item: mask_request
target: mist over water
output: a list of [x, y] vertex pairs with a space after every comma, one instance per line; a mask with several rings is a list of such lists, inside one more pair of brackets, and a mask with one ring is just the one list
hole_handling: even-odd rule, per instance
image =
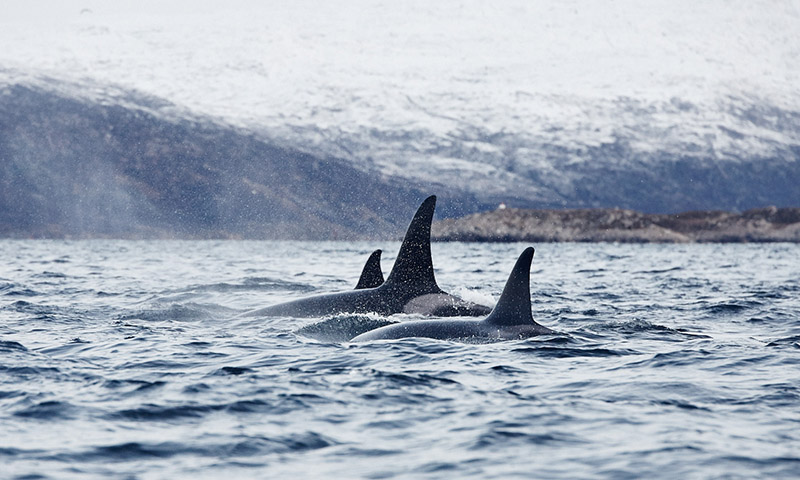
[[[534, 319], [560, 333], [526, 340], [477, 345], [418, 339], [357, 344], [322, 340], [296, 332], [328, 319], [236, 318], [243, 311], [312, 294], [354, 288], [365, 259], [374, 248], [384, 248], [383, 270], [389, 273], [397, 243], [178, 241], [96, 241], [0, 241], [0, 426], [0, 462], [4, 477], [85, 478], [262, 478], [267, 477], [402, 478], [710, 478], [796, 478], [800, 473], [797, 403], [800, 398], [800, 286], [798, 245], [673, 245], [537, 244], [531, 276]], [[493, 305], [523, 244], [433, 244], [433, 258], [441, 288], [470, 300]], [[338, 318], [343, 326], [360, 320]]]

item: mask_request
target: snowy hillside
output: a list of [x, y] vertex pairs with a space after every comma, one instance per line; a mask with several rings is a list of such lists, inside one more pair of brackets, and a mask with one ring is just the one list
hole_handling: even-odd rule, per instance
[[4, 3], [0, 27], [0, 78], [7, 83], [45, 76], [93, 85], [113, 85], [161, 97], [197, 114], [208, 114], [259, 133], [274, 142], [318, 155], [339, 157], [366, 171], [461, 186], [488, 202], [504, 201], [521, 206], [617, 206], [653, 211], [673, 211], [697, 208], [741, 209], [768, 204], [800, 204], [800, 16], [798, 2], [677, 0], [658, 2], [628, 0], [597, 2], [466, 1], [402, 2], [355, 0], [346, 2], [178, 1], [12, 1]]

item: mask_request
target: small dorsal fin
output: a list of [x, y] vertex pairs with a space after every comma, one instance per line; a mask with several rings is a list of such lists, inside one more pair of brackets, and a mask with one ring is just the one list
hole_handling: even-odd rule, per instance
[[430, 196], [419, 207], [408, 228], [394, 265], [383, 287], [388, 288], [400, 288], [409, 293], [417, 294], [442, 293], [435, 280], [432, 262], [430, 241], [431, 225], [436, 203], [436, 196]]
[[377, 248], [369, 257], [363, 268], [358, 282], [355, 289], [362, 289], [378, 287], [384, 283], [384, 279], [380, 264], [380, 260], [382, 251]]
[[535, 249], [528, 247], [521, 254], [511, 272], [500, 298], [495, 307], [485, 320], [488, 324], [507, 326], [535, 323], [532, 316], [530, 294], [530, 269]]

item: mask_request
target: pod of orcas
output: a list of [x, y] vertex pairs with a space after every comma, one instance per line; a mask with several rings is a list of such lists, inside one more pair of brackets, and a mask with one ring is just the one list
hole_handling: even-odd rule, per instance
[[355, 336], [352, 342], [419, 337], [450, 340], [489, 341], [520, 339], [554, 332], [534, 321], [531, 310], [529, 277], [534, 250], [531, 246], [522, 252], [512, 270], [500, 298], [494, 309], [465, 300], [445, 292], [437, 285], [432, 262], [430, 232], [437, 197], [431, 195], [420, 206], [409, 225], [392, 269], [385, 281], [380, 266], [381, 249], [374, 251], [367, 260], [355, 289], [338, 293], [316, 295], [247, 312], [245, 316], [319, 317], [343, 314], [361, 314], [374, 313], [387, 316], [400, 313], [437, 317], [486, 317], [482, 319], [469, 319], [461, 318], [407, 321], [380, 327]]

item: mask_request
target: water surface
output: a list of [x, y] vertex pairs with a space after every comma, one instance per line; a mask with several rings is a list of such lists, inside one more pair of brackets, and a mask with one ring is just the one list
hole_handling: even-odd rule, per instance
[[[646, 478], [792, 478], [800, 476], [800, 245], [670, 245], [538, 244], [531, 277], [534, 318], [560, 334], [518, 341], [479, 345], [420, 339], [353, 344], [310, 337], [296, 332], [322, 320], [347, 322], [361, 319], [236, 318], [243, 311], [311, 294], [353, 288], [365, 259], [374, 248], [384, 248], [383, 269], [387, 274], [399, 244], [195, 241], [0, 241], [0, 462], [3, 478], [286, 478]], [[471, 300], [493, 305], [514, 262], [526, 244], [434, 244], [433, 259], [441, 288]]]

